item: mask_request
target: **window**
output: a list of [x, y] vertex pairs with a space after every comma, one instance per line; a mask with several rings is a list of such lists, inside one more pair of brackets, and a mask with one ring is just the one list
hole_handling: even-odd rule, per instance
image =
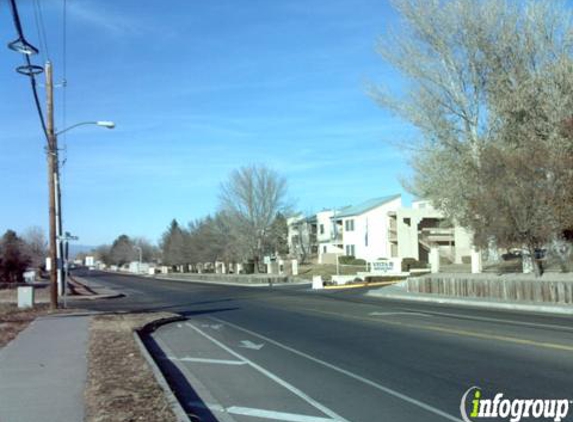
[[350, 220], [345, 220], [345, 230], [348, 231], [354, 231], [354, 220], [352, 219], [348, 219]]
[[323, 253], [327, 253], [327, 246], [323, 246]]
[[345, 247], [346, 255], [349, 256], [355, 256], [355, 245], [346, 245]]
[[404, 225], [405, 224], [409, 226], [411, 225], [411, 218], [407, 217], [409, 218], [403, 218]]
[[320, 224], [320, 234], [324, 234], [324, 225], [322, 224]]

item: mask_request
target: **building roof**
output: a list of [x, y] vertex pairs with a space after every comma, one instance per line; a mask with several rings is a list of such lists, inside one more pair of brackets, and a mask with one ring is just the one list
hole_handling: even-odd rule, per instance
[[306, 217], [306, 218], [307, 223], [311, 223], [309, 224], [315, 223], [317, 222], [317, 218], [316, 215], [314, 215]]
[[400, 193], [395, 195], [386, 196], [384, 197], [374, 198], [357, 205], [344, 208], [341, 212], [332, 217], [333, 219], [337, 219], [349, 217], [363, 214], [371, 210], [391, 201], [401, 197]]

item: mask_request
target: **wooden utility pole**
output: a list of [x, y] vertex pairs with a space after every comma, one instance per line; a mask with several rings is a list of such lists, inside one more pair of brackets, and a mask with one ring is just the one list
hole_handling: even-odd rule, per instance
[[58, 172], [58, 157], [57, 138], [55, 133], [54, 120], [53, 79], [52, 66], [49, 61], [45, 64], [46, 82], [46, 102], [47, 120], [46, 125], [48, 137], [47, 154], [48, 173], [49, 195], [49, 225], [50, 231], [49, 235], [50, 255], [51, 266], [50, 267], [50, 307], [53, 310], [58, 308], [58, 288], [57, 284], [58, 262], [57, 246], [58, 248], [56, 217], [56, 179]]

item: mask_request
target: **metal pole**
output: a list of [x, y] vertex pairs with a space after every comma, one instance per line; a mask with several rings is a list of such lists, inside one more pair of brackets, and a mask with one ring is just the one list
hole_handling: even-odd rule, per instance
[[45, 67], [46, 77], [46, 100], [47, 118], [46, 127], [48, 134], [47, 156], [48, 172], [49, 202], [49, 226], [50, 230], [49, 237], [51, 267], [50, 268], [50, 308], [53, 310], [58, 308], [57, 274], [58, 270], [57, 253], [57, 236], [56, 213], [56, 191], [55, 184], [58, 171], [58, 159], [57, 140], [54, 129], [53, 81], [52, 66], [48, 60]]
[[[55, 176], [56, 205], [55, 209], [56, 213], [56, 230], [57, 252], [57, 274], [58, 296], [62, 296], [65, 289], [64, 259], [63, 246], [63, 235], [61, 201], [61, 183], [59, 175], [59, 169], [57, 168]], [[56, 141], [57, 139], [57, 135], [55, 135]]]

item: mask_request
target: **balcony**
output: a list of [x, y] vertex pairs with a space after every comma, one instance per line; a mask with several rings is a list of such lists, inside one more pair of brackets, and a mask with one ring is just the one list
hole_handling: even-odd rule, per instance
[[391, 226], [388, 228], [387, 233], [388, 241], [395, 243], [397, 243], [398, 239], [397, 232], [396, 228]]
[[450, 243], [454, 242], [454, 228], [425, 228], [420, 230], [420, 237], [424, 239], [426, 242], [442, 244], [446, 243]]

